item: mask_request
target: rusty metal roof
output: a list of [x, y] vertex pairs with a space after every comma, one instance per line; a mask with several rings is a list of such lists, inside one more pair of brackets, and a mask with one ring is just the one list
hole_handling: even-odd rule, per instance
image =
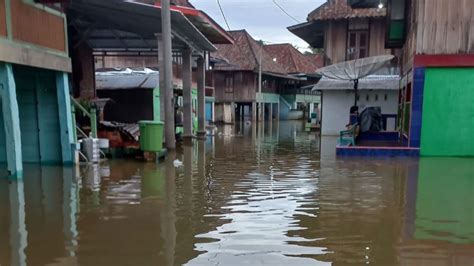
[[285, 68], [287, 73], [315, 73], [317, 69], [323, 66], [323, 59], [322, 55], [304, 55], [290, 44], [286, 43], [287, 44], [279, 44], [265, 45], [264, 47], [265, 51], [281, 65]]
[[386, 9], [371, 8], [353, 9], [347, 4], [347, 0], [329, 0], [311, 12], [308, 16], [308, 21], [323, 20], [351, 19], [356, 18], [363, 18], [386, 17]]
[[212, 54], [213, 57], [222, 59], [228, 62], [228, 64], [216, 64], [214, 68], [216, 70], [235, 70], [258, 71], [259, 66], [260, 52], [262, 56], [262, 71], [267, 72], [283, 74], [287, 73], [286, 69], [280, 64], [273, 61], [273, 57], [264, 50], [260, 44], [256, 41], [244, 30], [239, 30], [237, 31], [230, 31], [229, 34], [234, 38], [234, 44], [230, 44], [216, 45], [218, 50]]

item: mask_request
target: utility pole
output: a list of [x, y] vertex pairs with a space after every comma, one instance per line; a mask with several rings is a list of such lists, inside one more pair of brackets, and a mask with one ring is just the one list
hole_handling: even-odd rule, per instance
[[173, 151], [176, 147], [175, 139], [174, 98], [172, 79], [172, 53], [171, 30], [170, 4], [170, 0], [162, 0], [161, 3], [162, 30], [163, 54], [163, 70], [162, 72], [164, 81], [165, 89], [165, 130], [166, 148]]
[[[259, 64], [258, 83], [258, 89], [259, 97], [262, 97], [262, 56], [263, 44], [260, 44], [259, 59]], [[264, 104], [265, 103], [261, 102], [256, 104], [260, 105], [259, 106], [259, 113], [258, 118], [260, 121], [264, 121], [264, 110], [263, 108]]]

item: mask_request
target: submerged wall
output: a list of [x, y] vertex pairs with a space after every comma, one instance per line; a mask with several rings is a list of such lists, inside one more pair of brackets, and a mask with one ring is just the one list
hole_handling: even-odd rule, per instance
[[[340, 131], [344, 129], [349, 122], [349, 114], [350, 108], [354, 103], [354, 92], [347, 90], [333, 90], [331, 91], [323, 91], [322, 98], [322, 124], [321, 129], [323, 135], [338, 135]], [[361, 90], [359, 93], [359, 99], [358, 104], [361, 110], [367, 106], [381, 106], [383, 114], [397, 114], [398, 98], [398, 90]]]
[[426, 68], [425, 73], [425, 79], [423, 95], [423, 108], [421, 138], [421, 154], [424, 156], [474, 156], [474, 68]]

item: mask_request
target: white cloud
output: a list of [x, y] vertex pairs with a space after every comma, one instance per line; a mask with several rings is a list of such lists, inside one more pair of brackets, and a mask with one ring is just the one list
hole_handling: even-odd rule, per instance
[[[223, 9], [231, 30], [245, 29], [256, 39], [262, 39], [265, 41], [273, 43], [291, 43], [304, 50], [308, 44], [287, 30], [288, 26], [298, 24], [292, 19], [281, 11], [271, 0], [220, 0]], [[325, 2], [325, 0], [277, 0], [278, 4], [284, 8], [290, 15], [294, 17], [300, 22], [305, 22], [307, 14]], [[223, 28], [227, 29], [221, 14], [216, 0], [190, 0], [195, 7], [204, 11], [220, 24]]]

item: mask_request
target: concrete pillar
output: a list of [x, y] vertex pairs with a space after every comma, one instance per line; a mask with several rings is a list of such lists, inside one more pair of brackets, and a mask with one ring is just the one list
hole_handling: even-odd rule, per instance
[[256, 102], [252, 102], [252, 108], [251, 106], [252, 116], [252, 121], [257, 121], [257, 104]]
[[73, 131], [75, 126], [72, 121], [71, 103], [70, 99], [68, 74], [63, 72], [56, 72], [56, 79], [57, 95], [59, 116], [60, 130], [61, 143], [62, 159], [63, 164], [73, 164], [74, 160], [72, 145], [76, 140], [73, 137]]
[[13, 177], [21, 178], [23, 174], [21, 137], [19, 113], [16, 92], [16, 88], [11, 64], [0, 63], [0, 85], [2, 101], [2, 110], [3, 114], [6, 143], [7, 167], [8, 172]]
[[263, 122], [265, 119], [264, 112], [265, 114], [264, 110], [265, 112], [265, 103], [261, 102], [259, 104], [259, 121]]
[[206, 130], [205, 126], [206, 122], [205, 119], [206, 119], [205, 96], [205, 63], [204, 57], [200, 56], [197, 61], [197, 81], [198, 97], [197, 101], [198, 127], [197, 136], [200, 138], [206, 138]]
[[193, 114], [192, 109], [192, 63], [191, 65], [192, 57], [192, 52], [190, 48], [185, 48], [182, 52], [183, 63], [182, 64], [183, 93], [183, 125], [184, 131], [183, 138], [193, 138], [193, 130], [192, 132], [193, 127], [192, 118]]
[[172, 80], [173, 76], [172, 69], [172, 53], [171, 30], [170, 0], [161, 0], [161, 18], [162, 26], [161, 24], [162, 31], [163, 45], [160, 50], [163, 54], [163, 71], [160, 70], [164, 76], [165, 100], [165, 131], [166, 145], [167, 149], [172, 150], [176, 149], [175, 130], [175, 122], [174, 99], [173, 87]]

